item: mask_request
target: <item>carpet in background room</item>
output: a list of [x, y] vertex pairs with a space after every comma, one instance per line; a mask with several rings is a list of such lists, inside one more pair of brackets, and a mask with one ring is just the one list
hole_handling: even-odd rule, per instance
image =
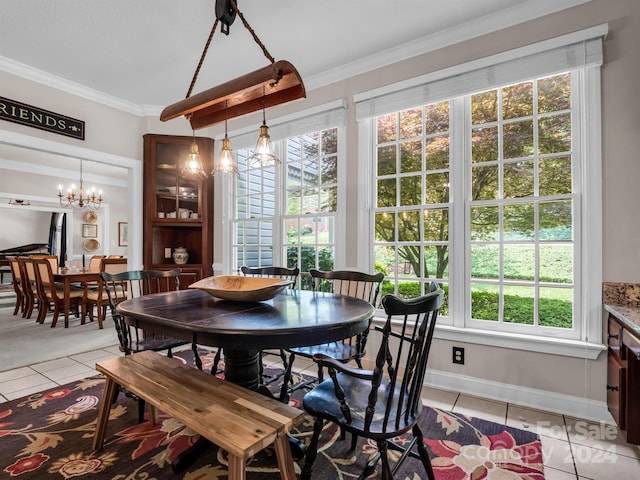
[[[105, 479], [179, 479], [186, 480], [227, 478], [227, 458], [225, 452], [213, 447], [203, 455], [185, 472], [175, 476], [169, 466], [174, 458], [197, 439], [197, 435], [173, 419], [162, 414], [157, 425], [137, 424], [137, 402], [121, 394], [112, 407], [104, 449], [96, 453], [91, 448], [99, 402], [101, 401], [104, 382], [101, 377], [93, 377], [0, 405], [0, 473], [12, 477], [32, 480], [70, 478]], [[425, 407], [419, 421], [432, 457], [436, 480], [461, 480], [471, 478], [503, 478], [527, 480], [544, 480], [541, 442], [536, 434], [484, 420]], [[341, 442], [339, 429], [329, 423], [321, 435], [318, 456], [314, 465], [313, 477], [320, 479], [355, 478], [376, 451], [376, 444], [360, 438], [355, 452], [349, 450], [350, 438]], [[247, 480], [274, 480], [280, 478], [274, 451], [268, 448], [251, 459], [248, 465]], [[394, 478], [405, 480], [416, 480], [426, 478], [420, 462], [409, 457]], [[307, 444], [312, 432], [312, 418], [307, 418], [292, 434]], [[299, 407], [304, 391], [293, 392], [292, 405]], [[191, 362], [190, 358], [181, 351], [175, 361]], [[211, 364], [213, 353], [203, 353], [204, 365]], [[298, 474], [303, 461], [297, 461], [295, 468]], [[277, 392], [279, 387], [276, 382], [270, 386]]]
[[55, 328], [50, 328], [52, 313], [48, 314], [43, 324], [36, 323], [37, 311], [33, 314], [31, 319], [22, 318], [21, 314], [13, 315], [15, 303], [15, 294], [3, 292], [0, 296], [0, 371], [4, 371], [115, 345], [119, 342], [109, 314], [104, 324], [104, 328], [100, 330], [96, 322], [80, 325], [80, 319], [71, 317], [69, 328], [64, 329], [64, 320], [60, 318]]

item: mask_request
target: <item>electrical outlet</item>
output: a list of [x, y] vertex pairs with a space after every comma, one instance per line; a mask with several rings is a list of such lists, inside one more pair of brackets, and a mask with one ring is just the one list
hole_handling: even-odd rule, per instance
[[172, 256], [172, 252], [170, 247], [164, 249], [164, 258], [166, 259], [170, 259]]
[[465, 355], [464, 348], [454, 346], [452, 349], [452, 360], [454, 364], [459, 364], [464, 365], [465, 361], [464, 360]]

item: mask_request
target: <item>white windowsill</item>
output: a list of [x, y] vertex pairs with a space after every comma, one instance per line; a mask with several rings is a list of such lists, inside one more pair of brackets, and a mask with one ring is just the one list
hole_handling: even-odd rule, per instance
[[[571, 357], [596, 360], [602, 352], [606, 351], [606, 345], [581, 341], [528, 335], [490, 331], [468, 328], [460, 328], [447, 325], [436, 325], [434, 338], [446, 340], [463, 342], [485, 346], [498, 347]], [[384, 324], [385, 318], [376, 315], [373, 323], [380, 326]]]

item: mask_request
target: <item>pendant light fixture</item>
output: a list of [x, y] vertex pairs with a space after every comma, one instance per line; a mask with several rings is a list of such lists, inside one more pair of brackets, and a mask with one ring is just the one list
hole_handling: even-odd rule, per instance
[[191, 151], [186, 159], [183, 167], [181, 173], [186, 176], [193, 176], [205, 178], [207, 175], [203, 167], [202, 159], [201, 158], [195, 136], [195, 130], [193, 130], [193, 141], [191, 147]]
[[91, 188], [88, 192], [84, 192], [83, 177], [82, 160], [80, 160], [80, 176], [79, 189], [76, 193], [76, 187], [72, 184], [65, 195], [62, 190], [62, 185], [59, 185], [58, 190], [58, 195], [60, 204], [63, 208], [70, 207], [78, 209], [88, 208], [92, 210], [96, 210], [101, 207], [102, 199], [102, 190], [96, 193], [95, 188]]
[[271, 167], [280, 164], [280, 161], [274, 153], [269, 133], [269, 128], [266, 123], [266, 119], [264, 102], [265, 94], [265, 89], [263, 86], [263, 122], [259, 130], [259, 136], [253, 153], [249, 158], [249, 165], [254, 168], [261, 167]]
[[[215, 13], [216, 17], [187, 92], [186, 98], [164, 108], [159, 119], [164, 121], [183, 116], [190, 122], [192, 129], [200, 129], [221, 122], [227, 118], [231, 119], [264, 109], [306, 97], [305, 87], [297, 70], [290, 62], [283, 60], [276, 61], [251, 27], [242, 13], [238, 8], [235, 0], [215, 0]], [[191, 96], [195, 83], [218, 24], [221, 24], [221, 32], [229, 35], [229, 27], [235, 19], [237, 15], [269, 61], [269, 65]], [[268, 129], [264, 132], [268, 136]], [[268, 89], [265, 93], [265, 84]]]
[[[217, 163], [214, 169], [211, 173], [214, 175], [218, 173], [229, 173], [239, 175], [239, 173], [231, 148], [231, 143], [228, 137], [227, 126], [227, 119], [225, 115], [225, 135], [222, 141], [222, 147], [219, 153]], [[225, 100], [225, 111], [226, 113], [227, 103]]]

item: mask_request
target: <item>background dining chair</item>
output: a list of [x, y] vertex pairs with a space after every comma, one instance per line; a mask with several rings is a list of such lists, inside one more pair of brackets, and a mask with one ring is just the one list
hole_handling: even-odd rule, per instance
[[33, 261], [38, 257], [34, 255], [34, 256], [17, 257], [22, 266], [24, 275], [23, 280], [24, 290], [26, 297], [25, 311], [23, 314], [23, 318], [30, 319], [36, 306], [39, 308], [39, 302], [40, 304], [37, 282], [35, 267]]
[[[117, 310], [117, 305], [124, 300], [155, 293], [179, 290], [181, 269], [177, 268], [165, 271], [151, 270], [134, 270], [117, 273], [101, 272], [101, 282], [105, 291], [106, 291], [111, 314], [117, 334], [121, 351], [126, 355], [145, 350], [160, 351], [166, 351], [169, 358], [173, 357], [172, 349], [190, 343], [186, 341], [153, 332], [140, 330], [133, 325], [129, 325]], [[143, 422], [144, 408], [144, 401], [125, 391], [127, 395], [135, 397], [138, 401], [139, 411], [139, 422]], [[196, 345], [192, 342], [192, 347], [197, 367], [202, 370], [202, 362], [199, 356]]]
[[[94, 309], [95, 307], [99, 330], [103, 328], [103, 322], [106, 316], [106, 311], [109, 304], [109, 300], [107, 292], [104, 287], [102, 280], [96, 282], [97, 288], [94, 287], [93, 282], [84, 285], [84, 302], [87, 314], [92, 322], [94, 319]], [[127, 270], [127, 258], [107, 258], [102, 255], [99, 261], [99, 266], [97, 272], [106, 272], [112, 274], [123, 272]]]
[[104, 255], [94, 255], [90, 258], [88, 267], [90, 272], [101, 272], [101, 266], [102, 260], [107, 257]]
[[[381, 302], [388, 317], [384, 326], [375, 328], [382, 333], [382, 342], [375, 358], [375, 368], [371, 371], [351, 368], [324, 355], [314, 356], [314, 361], [328, 370], [330, 378], [315, 387], [303, 397], [303, 409], [315, 418], [313, 434], [309, 444], [300, 480], [309, 480], [317, 452], [318, 442], [325, 421], [334, 422], [342, 429], [352, 433], [351, 450], [355, 449], [357, 438], [361, 436], [375, 441], [379, 452], [369, 460], [360, 478], [365, 478], [374, 473], [377, 463], [382, 459], [382, 480], [391, 480], [398, 468], [407, 456], [420, 458], [430, 480], [434, 480], [434, 475], [422, 433], [417, 422], [423, 407], [421, 395], [431, 343], [443, 293], [436, 283], [432, 283], [428, 294], [414, 299], [403, 300], [393, 295], [385, 295]], [[387, 454], [389, 448], [403, 452], [395, 466], [391, 468]], [[413, 440], [398, 445], [391, 440], [412, 430]], [[398, 324], [392, 324], [392, 319], [398, 319]], [[417, 445], [418, 454], [413, 451]]]
[[[291, 289], [297, 288], [300, 271], [298, 267], [291, 269], [292, 268], [274, 266], [260, 267], [254, 267], [242, 266], [241, 271], [245, 276], [249, 276], [271, 278], [280, 278], [292, 281]], [[264, 365], [262, 361], [260, 363], [260, 377], [265, 385], [272, 383], [284, 375], [287, 369], [287, 356], [284, 349], [280, 349], [277, 353], [275, 351], [265, 350], [261, 352], [261, 358], [266, 355], [274, 355], [279, 356], [283, 366], [283, 372], [275, 375], [270, 376], [265, 378], [264, 373]]]
[[[329, 271], [322, 271], [315, 269], [310, 269], [313, 290], [317, 292], [332, 293], [354, 297], [367, 301], [377, 308], [378, 299], [381, 285], [385, 275], [380, 272], [373, 274], [354, 271], [339, 270]], [[342, 363], [346, 363], [353, 360], [362, 369], [361, 358], [365, 355], [367, 338], [369, 332], [370, 320], [366, 330], [356, 336], [338, 342], [286, 349], [289, 355], [287, 361], [283, 384], [281, 389], [280, 400], [286, 402], [290, 393], [295, 390], [310, 385], [313, 381], [304, 381], [290, 387], [292, 379], [292, 371], [294, 360], [297, 355], [308, 358], [312, 358], [317, 354], [327, 355]], [[322, 367], [318, 365], [318, 374], [317, 381], [322, 383], [323, 377]]]
[[12, 277], [12, 283], [14, 291], [16, 295], [16, 301], [13, 315], [17, 315], [19, 312], [24, 313], [26, 299], [26, 295], [23, 289], [21, 267], [18, 258], [15, 256], [7, 256], [10, 265]]
[[[56, 284], [53, 272], [52, 264], [54, 264], [51, 258], [43, 257], [31, 259], [37, 281], [36, 282], [39, 300], [38, 305], [38, 314], [37, 321], [42, 324], [50, 307], [54, 308], [51, 326], [52, 328], [56, 326], [60, 312], [64, 312], [65, 295], [63, 287]], [[83, 301], [84, 291], [76, 289], [72, 289], [69, 293], [70, 297], [70, 304], [76, 316], [81, 312], [83, 319], [85, 314], [85, 310]]]

